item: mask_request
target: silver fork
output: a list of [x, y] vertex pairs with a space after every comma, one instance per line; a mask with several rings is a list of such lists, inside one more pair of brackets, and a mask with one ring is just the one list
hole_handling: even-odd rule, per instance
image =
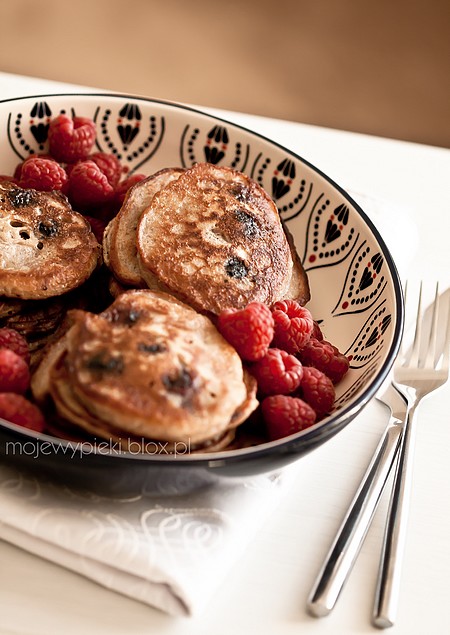
[[[331, 547], [307, 601], [308, 610], [313, 616], [320, 617], [327, 615], [331, 612], [354, 565], [380, 499], [392, 466], [399, 452], [410, 407], [415, 403], [413, 399], [404, 397], [394, 385], [394, 381], [388, 383], [383, 393], [376, 397], [390, 408], [391, 414], [389, 422]], [[373, 621], [376, 626], [385, 627], [393, 623], [393, 612], [397, 601], [395, 591], [398, 595], [399, 573], [394, 581], [390, 570], [392, 564], [388, 566], [388, 553], [394, 554], [394, 550], [390, 547], [391, 539], [387, 536], [393, 532], [393, 523], [386, 534], [383, 562], [386, 563], [380, 570]], [[440, 382], [444, 383], [448, 372], [448, 316], [447, 321], [445, 343], [440, 347], [436, 340], [438, 321], [438, 295], [436, 290], [430, 339], [428, 343], [427, 371]], [[418, 358], [423, 340], [421, 321], [421, 301], [415, 316], [416, 331], [413, 347], [414, 351], [409, 358], [408, 365], [419, 366]], [[444, 356], [440, 368], [436, 370], [436, 349]], [[399, 356], [395, 367], [405, 363], [404, 358]], [[394, 502], [390, 508], [394, 517]], [[407, 522], [404, 512], [403, 526]], [[407, 445], [402, 445], [404, 452]]]
[[438, 344], [439, 310], [440, 298], [437, 284], [434, 301], [430, 329], [424, 328], [422, 312], [422, 285], [421, 283], [416, 317], [415, 332], [411, 353], [405, 356], [394, 367], [394, 385], [404, 396], [408, 404], [409, 412], [406, 418], [390, 503], [377, 583], [373, 615], [373, 624], [381, 629], [393, 626], [397, 613], [402, 563], [406, 539], [407, 520], [412, 477], [414, 447], [418, 417], [418, 406], [424, 398], [447, 382], [449, 374], [449, 353], [450, 319], [449, 302], [443, 319], [444, 341], [442, 346]]
[[332, 611], [356, 561], [398, 453], [408, 406], [405, 400], [389, 380], [383, 391], [376, 398], [390, 409], [390, 415], [388, 423], [371, 460], [331, 546], [308, 599], [307, 606], [310, 613], [316, 617], [326, 616]]

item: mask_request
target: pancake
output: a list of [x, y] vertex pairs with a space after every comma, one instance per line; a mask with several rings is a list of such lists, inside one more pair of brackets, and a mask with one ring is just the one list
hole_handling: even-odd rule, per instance
[[137, 233], [137, 245], [142, 276], [146, 280], [155, 276], [171, 290], [197, 310], [218, 314], [224, 308], [242, 308], [253, 300], [270, 304], [286, 296], [292, 276], [293, 262], [289, 245], [276, 206], [269, 196], [255, 181], [235, 170], [210, 164], [197, 164], [180, 175], [178, 179], [167, 185], [157, 193], [141, 217]]
[[293, 266], [291, 278], [284, 299], [293, 299], [300, 303], [303, 306], [309, 302], [310, 298], [310, 290], [308, 278], [295, 246], [294, 239], [285, 222], [283, 223], [283, 227], [290, 249], [293, 262]]
[[[184, 170], [177, 168], [166, 168], [139, 182], [129, 189], [119, 212], [115, 218], [109, 223], [105, 231], [103, 246], [104, 261], [111, 270], [118, 281], [131, 287], [143, 287], [147, 286], [141, 275], [137, 258], [136, 231], [139, 220], [142, 214], [151, 202], [155, 194], [167, 184], [177, 179]], [[158, 288], [157, 282], [153, 281], [149, 288]]]
[[41, 192], [30, 189], [23, 189], [9, 182], [1, 182], [0, 187], [0, 296], [30, 300], [47, 298], [61, 295], [78, 287], [89, 278], [99, 262], [100, 249], [89, 224], [82, 215], [73, 211], [65, 197], [57, 192]]
[[196, 447], [219, 442], [257, 407], [256, 386], [244, 371], [238, 354], [222, 337], [209, 319], [169, 295], [148, 290], [125, 292], [119, 296], [107, 310], [98, 315], [79, 310], [69, 313], [73, 323], [60, 343], [47, 354], [33, 378], [32, 388], [35, 398], [42, 404], [49, 395], [60, 415], [91, 433], [107, 438], [144, 438], [172, 442], [184, 442]]
[[[142, 276], [146, 280], [155, 276], [173, 292], [197, 310], [218, 314], [225, 308], [241, 308], [254, 301], [270, 304], [289, 295], [294, 266], [291, 249], [282, 225], [276, 205], [265, 191], [255, 181], [235, 170], [206, 163], [200, 163], [189, 169], [159, 191], [141, 217], [137, 233], [137, 247]], [[303, 298], [309, 297], [309, 290], [294, 289], [295, 293]]]

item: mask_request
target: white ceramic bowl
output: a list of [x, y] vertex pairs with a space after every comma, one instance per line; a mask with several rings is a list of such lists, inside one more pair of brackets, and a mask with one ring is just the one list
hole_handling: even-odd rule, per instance
[[49, 442], [54, 451], [38, 460], [21, 457], [22, 461], [74, 474], [78, 478], [81, 467], [97, 474], [123, 471], [125, 480], [133, 471], [138, 484], [153, 469], [204, 470], [211, 474], [239, 474], [254, 473], [278, 467], [295, 459], [328, 439], [345, 426], [372, 398], [386, 377], [397, 353], [403, 325], [403, 308], [401, 287], [393, 260], [382, 238], [365, 214], [344, 190], [306, 160], [287, 149], [259, 135], [231, 123], [181, 105], [154, 100], [114, 94], [55, 94], [13, 99], [0, 102], [0, 173], [11, 174], [17, 164], [31, 153], [45, 152], [49, 119], [62, 112], [93, 118], [97, 125], [97, 145], [99, 151], [114, 153], [130, 171], [149, 174], [168, 166], [188, 167], [197, 162], [206, 161], [235, 168], [250, 176], [266, 189], [276, 202], [282, 218], [287, 222], [309, 277], [312, 296], [309, 308], [319, 322], [326, 337], [351, 359], [351, 369], [337, 388], [336, 409], [332, 414], [311, 428], [287, 438], [253, 447], [207, 455], [177, 456], [131, 456], [90, 452], [79, 462], [70, 461], [58, 450], [65, 442], [27, 431], [6, 422], [0, 425], [0, 454], [5, 455], [5, 444], [12, 441], [40, 443]]

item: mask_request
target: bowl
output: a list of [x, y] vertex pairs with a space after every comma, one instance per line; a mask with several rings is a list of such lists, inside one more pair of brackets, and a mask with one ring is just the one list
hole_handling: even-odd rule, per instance
[[233, 167], [255, 179], [272, 197], [291, 232], [309, 278], [312, 298], [308, 306], [328, 339], [350, 358], [350, 370], [337, 387], [336, 407], [332, 414], [306, 430], [282, 439], [242, 448], [202, 454], [190, 454], [187, 447], [176, 454], [165, 454], [163, 444], [148, 454], [125, 452], [112, 446], [105, 449], [89, 443], [78, 444], [30, 431], [0, 419], [0, 455], [4, 461], [42, 472], [81, 486], [118, 492], [168, 487], [169, 482], [176, 491], [224, 478], [237, 478], [279, 469], [324, 443], [344, 428], [370, 401], [386, 378], [397, 353], [403, 326], [403, 304], [401, 287], [395, 264], [382, 238], [368, 217], [346, 192], [312, 164], [288, 149], [250, 130], [186, 106], [159, 100], [118, 94], [49, 94], [0, 101], [1, 174], [12, 174], [17, 163], [33, 153], [45, 152], [50, 118], [64, 112], [73, 115], [91, 117], [97, 124], [97, 150], [115, 154], [131, 173], [151, 174], [164, 167], [175, 166], [187, 167], [202, 161]]

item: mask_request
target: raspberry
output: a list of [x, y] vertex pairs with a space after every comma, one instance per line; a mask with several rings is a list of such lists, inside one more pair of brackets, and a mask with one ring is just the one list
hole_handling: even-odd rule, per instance
[[298, 352], [310, 338], [313, 328], [313, 320], [310, 311], [302, 306], [297, 302], [293, 300], [283, 300], [275, 303], [272, 307], [272, 312], [274, 320], [274, 332], [273, 345], [286, 351], [289, 353], [294, 354]]
[[300, 399], [295, 397], [282, 395], [275, 395], [264, 398], [261, 407], [263, 417], [270, 440], [279, 439], [298, 432], [307, 428], [314, 424], [316, 420], [316, 414], [312, 407]]
[[331, 379], [334, 384], [338, 383], [349, 369], [349, 361], [337, 348], [325, 340], [320, 341], [312, 337], [299, 352], [298, 357], [304, 366], [312, 366], [320, 370]]
[[8, 421], [39, 432], [43, 431], [45, 427], [45, 421], [42, 413], [37, 406], [33, 404], [21, 395], [10, 393], [2, 393], [0, 396], [0, 417]]
[[22, 165], [21, 174], [19, 185], [24, 188], [30, 188], [42, 191], [48, 191], [59, 190], [64, 192], [66, 190], [68, 179], [66, 172], [57, 162], [51, 159], [41, 158], [28, 158]]
[[101, 170], [93, 161], [87, 160], [77, 164], [72, 168], [69, 179], [68, 196], [69, 200], [74, 208], [80, 210], [88, 210], [100, 205], [104, 204], [111, 200], [114, 193], [114, 190]]
[[29, 386], [30, 380], [30, 376], [29, 367], [22, 357], [21, 357], [12, 350], [5, 348], [0, 349], [0, 392], [9, 392], [21, 394], [26, 392]]
[[54, 160], [54, 159], [50, 154], [42, 153], [34, 153], [18, 164], [15, 169], [13, 174], [13, 178], [19, 183], [21, 178], [22, 170], [24, 163], [30, 159], [41, 158], [45, 159]]
[[94, 234], [99, 244], [101, 244], [103, 239], [103, 235], [107, 222], [99, 218], [95, 218], [90, 216], [85, 216], [85, 218], [89, 223]]
[[252, 374], [257, 380], [259, 393], [264, 395], [285, 394], [289, 394], [298, 388], [302, 380], [303, 374], [303, 367], [299, 360], [285, 351], [274, 348], [269, 349], [264, 357], [253, 364], [249, 369]]
[[303, 376], [297, 395], [300, 397], [313, 408], [318, 416], [324, 415], [330, 413], [333, 407], [335, 399], [335, 391], [333, 383], [330, 378], [326, 376], [323, 372], [313, 367], [303, 367]]
[[320, 341], [322, 341], [324, 338], [323, 334], [319, 325], [317, 321], [313, 321], [313, 329], [311, 334], [311, 338], [314, 338]]
[[0, 182], [9, 182], [13, 183], [17, 185], [19, 184], [18, 180], [14, 177], [12, 176], [1, 174], [0, 175]]
[[68, 163], [64, 164], [65, 170], [68, 177], [70, 180], [70, 176], [72, 171], [74, 167], [80, 163], [81, 162], [76, 162], [74, 163]]
[[96, 164], [107, 178], [110, 185], [114, 188], [116, 188], [119, 182], [123, 169], [118, 159], [112, 154], [98, 152], [93, 154], [89, 155], [88, 160], [94, 161]]
[[107, 224], [112, 218], [116, 216], [121, 207], [116, 204], [114, 197], [112, 199], [103, 205], [95, 207], [95, 217]]
[[24, 337], [17, 331], [10, 328], [4, 327], [0, 329], [0, 349], [7, 349], [11, 350], [24, 359], [24, 360], [28, 365], [30, 361], [30, 355], [28, 343]]
[[123, 203], [126, 195], [128, 191], [132, 186], [148, 177], [142, 174], [135, 174], [121, 181], [116, 188], [115, 199], [120, 207]]
[[267, 352], [273, 336], [273, 319], [271, 311], [267, 305], [257, 302], [251, 302], [242, 310], [226, 309], [219, 314], [217, 326], [222, 335], [236, 350], [243, 360], [250, 361], [255, 361], [263, 357]]
[[96, 130], [94, 122], [91, 119], [83, 117], [74, 117], [73, 119], [66, 115], [62, 114], [51, 120], [49, 127], [48, 136], [50, 153], [53, 158], [60, 162], [71, 163], [86, 158], [89, 154], [94, 144], [96, 136]]

